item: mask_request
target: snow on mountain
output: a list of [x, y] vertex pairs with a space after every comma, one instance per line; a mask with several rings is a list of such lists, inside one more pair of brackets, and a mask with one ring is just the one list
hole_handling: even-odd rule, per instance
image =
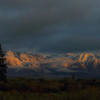
[[30, 72], [28, 71], [32, 70], [31, 73], [33, 72], [36, 73], [63, 73], [68, 72], [66, 73], [71, 72], [100, 72], [100, 54], [98, 53], [94, 54], [96, 53], [68, 53], [64, 55], [65, 54], [58, 56], [60, 55], [44, 54], [40, 53], [36, 54], [28, 53], [17, 53], [10, 51], [9, 50], [6, 54], [6, 62], [8, 66], [8, 68], [13, 69], [13, 68], [17, 69], [18, 72], [21, 72], [22, 70], [26, 72]]
[[91, 53], [84, 53], [80, 54], [78, 61], [81, 65], [82, 67], [87, 69], [92, 70], [93, 68], [93, 70], [97, 68], [97, 66], [98, 68], [100, 64], [100, 60], [95, 54]]

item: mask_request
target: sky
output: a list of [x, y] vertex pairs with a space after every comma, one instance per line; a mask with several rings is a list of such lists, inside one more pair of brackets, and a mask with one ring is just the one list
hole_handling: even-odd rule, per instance
[[99, 50], [100, 48], [100, 1], [98, 0], [0, 0], [0, 41], [3, 45], [5, 49], [5, 50], [10, 49], [18, 51], [29, 51], [50, 52], [62, 52], [60, 53], [67, 52], [81, 51], [90, 50]]

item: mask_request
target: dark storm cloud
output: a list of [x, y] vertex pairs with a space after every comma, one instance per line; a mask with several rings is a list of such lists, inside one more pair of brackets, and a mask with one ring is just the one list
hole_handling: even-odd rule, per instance
[[[93, 47], [98, 48], [99, 46], [99, 42], [100, 42], [98, 37], [100, 37], [99, 33], [100, 31], [99, 26], [100, 28], [100, 9], [99, 4], [100, 6], [100, 1], [96, 0], [6, 0], [1, 0], [0, 3], [0, 39], [7, 42], [8, 47], [19, 48], [39, 48], [42, 50], [46, 50], [50, 51], [52, 49], [64, 50], [67, 49], [75, 49], [75, 47], [80, 48], [84, 48], [90, 46], [89, 48], [91, 48], [91, 42], [93, 45]], [[80, 45], [84, 45], [83, 47]], [[82, 39], [83, 41], [80, 40]], [[87, 41], [89, 40], [90, 42]]]

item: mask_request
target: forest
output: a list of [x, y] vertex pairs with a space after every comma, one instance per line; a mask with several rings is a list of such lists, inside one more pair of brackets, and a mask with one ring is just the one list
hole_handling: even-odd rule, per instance
[[7, 82], [1, 81], [0, 84], [0, 100], [99, 100], [100, 98], [100, 80], [95, 80], [77, 79], [68, 78], [58, 79], [35, 79], [19, 78], [9, 79], [8, 78]]

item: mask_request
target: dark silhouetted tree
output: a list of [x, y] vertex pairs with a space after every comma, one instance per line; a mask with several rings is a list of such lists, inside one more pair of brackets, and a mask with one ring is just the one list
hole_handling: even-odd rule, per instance
[[0, 81], [7, 81], [7, 66], [5, 62], [6, 58], [5, 60], [5, 56], [2, 50], [1, 43], [0, 45]]

